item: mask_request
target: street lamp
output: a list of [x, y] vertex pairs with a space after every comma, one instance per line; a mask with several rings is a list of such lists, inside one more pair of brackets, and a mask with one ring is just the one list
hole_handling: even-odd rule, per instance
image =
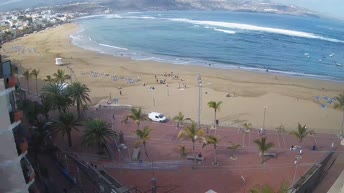
[[242, 182], [243, 180], [244, 188], [244, 193], [246, 192], [246, 179], [242, 176], [241, 175]]
[[294, 162], [295, 166], [295, 169], [292, 183], [294, 183], [292, 185], [294, 186], [296, 176], [297, 170], [298, 164], [299, 166], [299, 161], [301, 160], [302, 156], [300, 155], [296, 155], [296, 158]]
[[263, 125], [262, 129], [265, 129], [265, 124], [266, 112], [267, 106], [264, 106], [264, 112], [263, 121]]
[[199, 97], [198, 112], [198, 126], [200, 129], [201, 125], [200, 121], [201, 117], [200, 119], [201, 115], [201, 109], [202, 93], [202, 81], [201, 76], [199, 73], [197, 76], [199, 91]]

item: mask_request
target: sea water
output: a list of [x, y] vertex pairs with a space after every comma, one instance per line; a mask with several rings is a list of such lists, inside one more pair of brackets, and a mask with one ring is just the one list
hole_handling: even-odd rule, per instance
[[117, 56], [129, 57], [135, 60], [147, 60], [184, 65], [202, 65], [214, 68], [224, 68], [228, 69], [235, 68], [273, 73], [282, 73], [297, 76], [304, 76], [325, 79], [344, 81], [344, 22], [339, 20], [313, 17], [282, 15], [262, 13], [203, 11], [163, 11], [161, 12], [133, 12], [91, 16], [75, 20], [82, 27], [79, 31], [71, 35], [74, 44], [83, 48]]

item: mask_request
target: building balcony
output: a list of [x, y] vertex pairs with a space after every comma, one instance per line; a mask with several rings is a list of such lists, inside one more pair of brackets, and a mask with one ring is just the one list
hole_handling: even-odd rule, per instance
[[25, 140], [21, 141], [23, 142], [15, 142], [20, 144], [17, 144], [17, 149], [18, 155], [25, 154], [29, 148], [29, 143]]
[[24, 177], [26, 183], [29, 183], [33, 181], [35, 177], [35, 173], [33, 168], [31, 164], [27, 158], [26, 156], [24, 157], [20, 160], [20, 162], [22, 169]]
[[15, 110], [17, 111], [13, 111], [9, 113], [10, 115], [10, 120], [11, 124], [16, 122], [21, 121], [21, 120], [23, 117], [23, 111], [21, 110]]
[[14, 88], [15, 87], [17, 82], [17, 78], [15, 76], [11, 76], [6, 79], [8, 80], [5, 79], [6, 82], [7, 80], [6, 90], [8, 88]]

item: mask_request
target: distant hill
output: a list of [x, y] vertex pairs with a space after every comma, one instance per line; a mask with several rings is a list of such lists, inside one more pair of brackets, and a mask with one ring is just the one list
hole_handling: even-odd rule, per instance
[[281, 14], [304, 15], [315, 15], [315, 13], [305, 9], [293, 6], [290, 6], [273, 3], [268, 0], [32, 0], [28, 1], [24, 0], [7, 0], [14, 2], [3, 5], [2, 6], [0, 2], [0, 11], [3, 11], [16, 8], [24, 9], [25, 8], [31, 8], [39, 6], [50, 6], [60, 4], [66, 4], [78, 2], [98, 2], [103, 5], [109, 7], [114, 10], [182, 10], [187, 10], [191, 9], [198, 10], [224, 10], [241, 11], [264, 12], [274, 13]]

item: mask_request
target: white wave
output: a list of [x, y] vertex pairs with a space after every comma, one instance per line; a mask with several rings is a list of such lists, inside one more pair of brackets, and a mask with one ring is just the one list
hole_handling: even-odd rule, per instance
[[156, 17], [146, 16], [129, 16], [124, 18], [135, 19], [156, 19]]
[[220, 29], [216, 28], [212, 28], [216, 31], [223, 32], [229, 34], [235, 34], [236, 32], [235, 31], [227, 30]]
[[106, 18], [110, 18], [108, 19], [115, 18], [119, 18], [119, 19], [123, 18], [121, 15], [117, 14], [112, 14], [110, 15], [106, 15]]
[[114, 49], [125, 50], [129, 50], [127, 48], [123, 48], [109, 45], [105, 44], [100, 44], [102, 43], [98, 44], [105, 47], [116, 48]]
[[344, 43], [344, 41], [336, 39], [323, 37], [312, 33], [303, 32], [301, 31], [297, 31], [285, 29], [276, 28], [264, 27], [246, 24], [236, 23], [223, 22], [215, 21], [206, 21], [192, 20], [184, 18], [171, 18], [170, 21], [182, 22], [193, 23], [191, 24], [201, 25], [212, 26], [228, 28], [232, 29], [236, 29], [254, 31], [260, 31], [264, 32], [280, 34], [290, 36], [300, 37], [305, 38], [318, 39], [327, 41], [340, 43]]

